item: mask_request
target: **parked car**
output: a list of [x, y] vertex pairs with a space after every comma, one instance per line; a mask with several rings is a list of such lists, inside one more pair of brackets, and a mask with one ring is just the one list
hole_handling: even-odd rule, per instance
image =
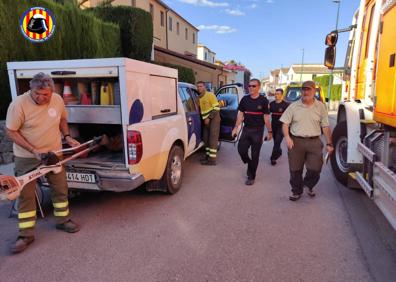
[[229, 84], [223, 86], [219, 88], [215, 95], [216, 95], [221, 107], [220, 113], [221, 117], [221, 123], [220, 134], [219, 139], [225, 141], [233, 141], [236, 139], [231, 134], [237, 118], [238, 108], [239, 103], [242, 98], [245, 94], [244, 92], [243, 85], [239, 83]]

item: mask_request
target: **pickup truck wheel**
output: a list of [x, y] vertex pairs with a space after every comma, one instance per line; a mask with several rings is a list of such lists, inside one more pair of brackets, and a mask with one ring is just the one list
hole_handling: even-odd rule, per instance
[[173, 194], [177, 193], [181, 187], [183, 175], [183, 168], [184, 152], [182, 148], [178, 146], [173, 146], [170, 151], [167, 163], [165, 172], [161, 180], [162, 184], [166, 187], [168, 193]]
[[347, 161], [348, 138], [347, 129], [347, 123], [346, 121], [338, 123], [334, 129], [332, 136], [332, 138], [334, 145], [334, 151], [330, 158], [332, 169], [335, 176], [338, 181], [343, 185], [347, 185], [348, 179], [348, 174], [350, 170]]

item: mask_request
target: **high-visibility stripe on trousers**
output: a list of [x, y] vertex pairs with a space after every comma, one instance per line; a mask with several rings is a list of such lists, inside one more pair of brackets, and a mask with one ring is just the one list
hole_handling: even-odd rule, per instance
[[61, 202], [53, 203], [54, 211], [54, 216], [59, 217], [65, 217], [69, 215], [68, 201], [63, 201], [65, 202]]
[[214, 158], [218, 157], [217, 156], [217, 149], [210, 149], [208, 146], [206, 149], [206, 153], [209, 157]]
[[[18, 206], [19, 236], [34, 236], [34, 232], [36, 220], [36, 198], [35, 194], [36, 188], [36, 181], [34, 180], [26, 184], [19, 197]], [[54, 204], [54, 214], [56, 217], [57, 223], [62, 223], [68, 220], [70, 215], [68, 201], [68, 189], [66, 179], [66, 173], [63, 168], [62, 171], [56, 174], [51, 172], [46, 175], [49, 184], [51, 189], [51, 197]], [[15, 172], [17, 176], [23, 175], [40, 165], [40, 161], [34, 158], [25, 158], [15, 157]]]
[[211, 158], [215, 158], [217, 157], [217, 153], [218, 141], [220, 129], [220, 115], [219, 111], [215, 111], [214, 113], [213, 111], [213, 118], [210, 119], [209, 125], [205, 125], [203, 129], [203, 140], [205, 144], [206, 148], [206, 155]]
[[18, 225], [19, 229], [26, 229], [34, 227], [36, 222], [36, 210], [32, 210], [34, 211], [20, 212], [19, 211], [18, 216], [19, 224]]

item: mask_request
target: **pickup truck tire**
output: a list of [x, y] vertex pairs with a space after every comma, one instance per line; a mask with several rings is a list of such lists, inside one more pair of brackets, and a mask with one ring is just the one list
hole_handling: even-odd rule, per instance
[[171, 149], [169, 155], [165, 171], [163, 176], [160, 182], [162, 187], [166, 189], [167, 193], [172, 194], [177, 193], [180, 189], [182, 184], [183, 172], [184, 151], [180, 146], [174, 145]]
[[337, 124], [333, 131], [332, 138], [334, 145], [334, 151], [330, 157], [331, 166], [334, 174], [337, 180], [342, 184], [346, 186], [348, 181], [348, 174], [350, 170], [347, 161], [347, 146], [348, 140], [347, 127], [347, 123], [348, 122], [344, 121]]

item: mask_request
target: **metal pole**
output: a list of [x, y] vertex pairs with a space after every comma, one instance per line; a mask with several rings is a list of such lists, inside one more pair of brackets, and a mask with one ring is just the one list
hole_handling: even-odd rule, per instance
[[302, 61], [301, 68], [300, 81], [300, 85], [302, 82], [302, 77], [304, 66], [304, 47], [302, 50]]
[[[331, 69], [330, 72], [330, 74], [328, 86], [328, 91], [327, 95], [328, 103], [328, 109], [330, 109], [330, 103], [331, 87], [333, 83], [333, 69]], [[333, 0], [333, 2], [338, 4], [337, 11], [336, 23], [335, 30], [339, 29], [338, 28], [339, 15], [340, 7], [341, 0]]]

